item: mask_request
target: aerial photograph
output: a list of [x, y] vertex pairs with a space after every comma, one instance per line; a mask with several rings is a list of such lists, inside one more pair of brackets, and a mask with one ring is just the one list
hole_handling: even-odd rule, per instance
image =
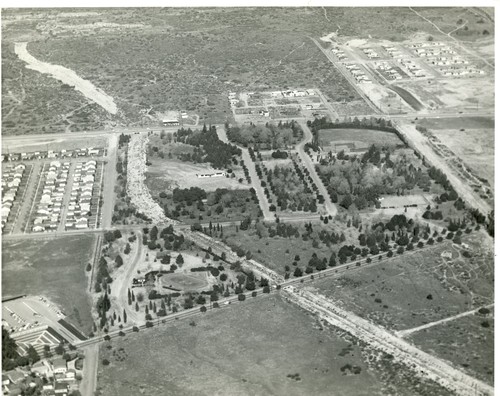
[[10, 5], [1, 9], [1, 197], [2, 395], [12, 396], [494, 396], [494, 312], [495, 6], [389, 6], [381, 7], [345, 6], [188, 6], [73, 8]]

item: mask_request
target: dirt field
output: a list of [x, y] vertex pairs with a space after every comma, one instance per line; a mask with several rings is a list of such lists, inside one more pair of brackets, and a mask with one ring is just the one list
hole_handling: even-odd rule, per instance
[[495, 127], [493, 118], [479, 117], [467, 117], [469, 118], [451, 119], [435, 119], [431, 120], [425, 119], [419, 121], [419, 124], [425, 127], [461, 159], [481, 177], [487, 179], [490, 184], [494, 187], [494, 125]]
[[412, 334], [409, 338], [413, 343], [426, 351], [455, 364], [470, 374], [493, 385], [494, 369], [494, 321], [492, 315], [485, 315], [477, 314], [450, 321]]
[[324, 129], [319, 132], [321, 145], [326, 146], [333, 146], [336, 144], [351, 143], [351, 142], [355, 144], [356, 148], [363, 148], [368, 147], [372, 144], [399, 145], [403, 144], [396, 134], [376, 130], [358, 129]]
[[[394, 259], [385, 264], [366, 269], [336, 280], [323, 280], [313, 284], [320, 292], [334, 299], [344, 308], [391, 330], [401, 330], [415, 327], [467, 311], [491, 302], [493, 298], [493, 261], [491, 253], [487, 253], [477, 238], [484, 238], [481, 233], [479, 237], [475, 236], [467, 240], [473, 253], [473, 259], [463, 257], [460, 249], [452, 247], [450, 241], [427, 251], [410, 255], [402, 259]], [[452, 259], [448, 260], [440, 256], [443, 251], [452, 252]]]
[[[404, 369], [399, 369], [397, 375], [390, 369], [386, 371], [369, 369], [364, 361], [368, 354], [353, 340], [347, 341], [338, 336], [334, 331], [321, 325], [307, 313], [274, 295], [254, 301], [248, 300], [239, 306], [211, 312], [195, 319], [196, 327], [190, 326], [186, 320], [166, 328], [153, 329], [112, 341], [110, 350], [106, 345], [101, 346], [100, 357], [108, 359], [112, 364], [104, 367], [100, 363], [98, 382], [99, 395], [155, 395], [159, 394], [180, 396], [185, 395], [331, 395], [333, 388], [338, 396], [417, 394], [409, 385], [409, 377]], [[344, 367], [348, 364], [359, 367], [362, 372], [354, 374]], [[430, 390], [421, 384], [422, 394]], [[297, 380], [286, 376], [298, 374]], [[158, 377], [157, 370], [161, 367], [162, 375]], [[384, 366], [382, 358], [376, 365]], [[144, 351], [148, 352], [148, 359], [144, 359]]]
[[212, 174], [222, 171], [211, 167], [209, 164], [196, 164], [172, 160], [154, 160], [152, 165], [148, 167], [146, 174], [146, 183], [152, 192], [153, 196], [157, 196], [161, 191], [169, 190], [171, 191], [175, 188], [183, 188], [198, 187], [208, 191], [214, 191], [218, 188], [237, 189], [247, 189], [251, 187], [247, 184], [238, 182], [238, 178], [231, 179], [226, 177], [198, 178], [195, 174]]
[[13, 152], [19, 153], [24, 152], [46, 151], [51, 150], [56, 151], [60, 151], [61, 149], [72, 150], [79, 148], [90, 147], [95, 148], [106, 147], [108, 139], [107, 137], [97, 137], [83, 138], [56, 139], [48, 137], [44, 138], [38, 139], [36, 143], [32, 143], [21, 140], [16, 141], [11, 139], [2, 141], [2, 153]]
[[9, 296], [28, 293], [31, 295], [44, 296], [55, 303], [63, 311], [68, 315], [67, 319], [86, 334], [90, 332], [92, 324], [90, 299], [87, 294], [87, 281], [85, 268], [90, 258], [94, 241], [94, 236], [74, 236], [45, 241], [41, 240], [32, 240], [20, 242], [2, 242], [2, 296]]

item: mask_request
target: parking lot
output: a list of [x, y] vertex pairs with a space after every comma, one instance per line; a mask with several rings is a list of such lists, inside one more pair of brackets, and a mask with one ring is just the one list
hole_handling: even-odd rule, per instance
[[55, 330], [61, 335], [70, 341], [79, 339], [67, 329], [58, 322], [65, 317], [65, 313], [61, 311], [58, 307], [44, 297], [38, 296], [29, 296], [8, 301], [2, 303], [2, 325], [15, 337], [17, 332], [22, 334], [29, 330], [35, 331], [38, 328], [42, 328], [42, 326], [49, 326]]

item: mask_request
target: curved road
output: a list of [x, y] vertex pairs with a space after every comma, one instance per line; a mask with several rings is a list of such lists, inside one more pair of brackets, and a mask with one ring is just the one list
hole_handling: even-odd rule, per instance
[[324, 203], [327, 213], [333, 217], [335, 217], [337, 213], [337, 209], [331, 200], [326, 188], [322, 181], [319, 177], [313, 164], [309, 156], [305, 153], [304, 148], [305, 144], [312, 141], [313, 137], [312, 133], [307, 125], [305, 121], [298, 121], [304, 133], [305, 139], [295, 147], [298, 152], [303, 164], [305, 165], [309, 172], [314, 182], [318, 188], [320, 193], [325, 199]]

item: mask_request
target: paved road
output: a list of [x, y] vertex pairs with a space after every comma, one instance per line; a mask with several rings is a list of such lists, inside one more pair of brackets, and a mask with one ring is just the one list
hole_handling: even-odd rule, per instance
[[479, 196], [469, 184], [455, 173], [444, 158], [437, 154], [435, 152], [430, 146], [428, 142], [428, 138], [423, 135], [417, 130], [413, 124], [398, 122], [395, 126], [407, 139], [409, 145], [413, 147], [424, 156], [429, 163], [442, 170], [446, 175], [451, 184], [460, 197], [472, 207], [478, 209], [485, 215], [489, 214], [492, 209], [488, 203]]
[[349, 71], [343, 67], [338, 65], [334, 58], [333, 53], [327, 49], [323, 48], [319, 42], [314, 38], [310, 37], [310, 38], [324, 54], [327, 58], [347, 80], [360, 96], [374, 112], [376, 114], [382, 114], [381, 110], [376, 107], [375, 105], [357, 84], [353, 77]]
[[[248, 169], [251, 180], [252, 187], [255, 189], [263, 215], [265, 221], [274, 221], [275, 217], [273, 213], [269, 209], [269, 204], [263, 189], [261, 186], [259, 178], [256, 171], [255, 164], [252, 160], [250, 155], [248, 149], [240, 146], [235, 145], [240, 148], [242, 152], [242, 158], [245, 164]], [[229, 142], [224, 126], [221, 128], [217, 128], [217, 132], [219, 139], [225, 143], [230, 143], [234, 145], [236, 144]]]
[[97, 374], [98, 364], [99, 348], [98, 344], [92, 344], [84, 348], [84, 352], [85, 356], [83, 366], [83, 376], [82, 380], [80, 384], [80, 393], [84, 396], [94, 396], [96, 388], [97, 382]]
[[112, 216], [114, 208], [114, 204], [115, 198], [114, 189], [117, 177], [116, 165], [117, 159], [117, 153], [118, 135], [111, 135], [108, 140], [108, 147], [106, 163], [103, 169], [104, 175], [104, 179], [103, 186], [101, 186], [102, 190], [103, 204], [101, 208], [101, 223], [103, 228], [107, 228], [111, 227]]
[[57, 230], [60, 232], [64, 231], [65, 229], [66, 218], [69, 204], [72, 190], [74, 173], [76, 168], [76, 163], [72, 162], [69, 169], [67, 183], [65, 187], [63, 201], [61, 209], [60, 217], [60, 221]]
[[[196, 307], [176, 313], [168, 315], [162, 318], [158, 318], [151, 321], [154, 327], [161, 325], [169, 324], [177, 320], [193, 318], [205, 314], [199, 309], [202, 307]], [[107, 333], [110, 339], [116, 338], [121, 336], [120, 333], [129, 334], [133, 332], [135, 327], [140, 330], [143, 330], [149, 328], [146, 324], [135, 326], [131, 325], [123, 328], [123, 329], [114, 330]], [[74, 343], [74, 346], [78, 348], [85, 348], [92, 345], [96, 345], [104, 341], [106, 336], [105, 333], [83, 341], [78, 341]], [[238, 295], [234, 295], [227, 298], [222, 299], [217, 302], [220, 308], [213, 308], [211, 304], [206, 306], [207, 310], [218, 309], [236, 305], [243, 302], [238, 301]], [[246, 295], [246, 299], [251, 299], [265, 296], [270, 294], [263, 293], [261, 288], [260, 290], [255, 290], [256, 297], [252, 297], [252, 292], [249, 291], [242, 294]]]
[[314, 182], [318, 188], [320, 194], [324, 196], [325, 202], [324, 202], [326, 210], [332, 217], [336, 216], [337, 212], [337, 208], [332, 202], [327, 190], [322, 181], [319, 177], [313, 164], [309, 156], [305, 153], [304, 148], [305, 144], [312, 141], [313, 137], [312, 133], [306, 123], [302, 121], [298, 121], [303, 130], [305, 139], [295, 147], [302, 161], [308, 170]]
[[35, 197], [36, 189], [41, 172], [42, 167], [41, 163], [35, 163], [31, 169], [31, 173], [28, 177], [26, 188], [23, 197], [20, 198], [20, 206], [16, 218], [12, 227], [11, 234], [22, 233], [25, 227], [25, 223], [28, 219], [28, 215], [32, 205], [32, 201]]

